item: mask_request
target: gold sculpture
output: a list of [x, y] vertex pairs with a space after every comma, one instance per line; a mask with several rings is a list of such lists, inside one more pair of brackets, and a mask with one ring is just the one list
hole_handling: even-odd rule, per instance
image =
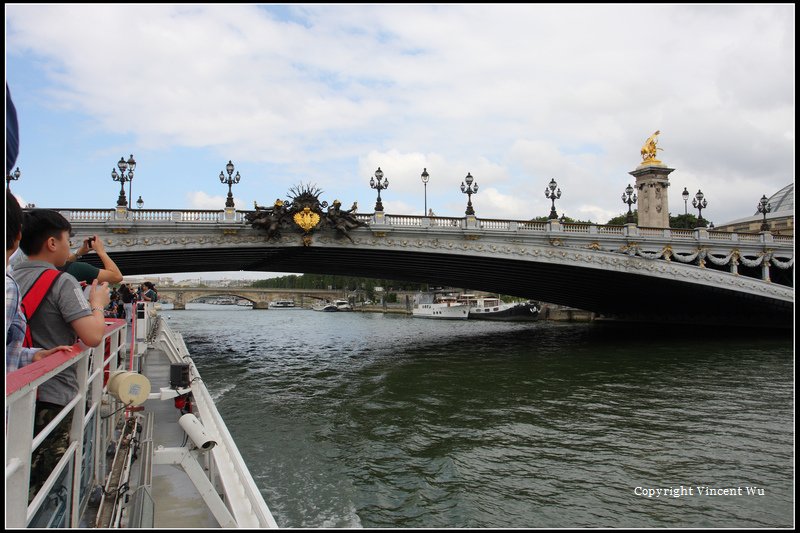
[[654, 134], [649, 137], [646, 142], [643, 146], [641, 150], [641, 155], [644, 163], [662, 163], [656, 158], [657, 150], [663, 150], [657, 146], [657, 137], [660, 133], [658, 129]]
[[302, 211], [295, 214], [293, 218], [296, 224], [307, 233], [318, 224], [320, 220], [320, 216], [308, 207], [304, 207]]

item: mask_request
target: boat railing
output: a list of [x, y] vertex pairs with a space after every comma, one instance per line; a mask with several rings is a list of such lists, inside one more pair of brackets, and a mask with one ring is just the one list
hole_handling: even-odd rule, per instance
[[[93, 487], [102, 483], [107, 467], [106, 449], [114, 437], [114, 429], [125, 414], [118, 410], [123, 404], [104, 394], [109, 373], [120, 366], [125, 346], [127, 326], [125, 320], [107, 319], [102, 343], [92, 349], [80, 343], [75, 344], [71, 352], [61, 351], [6, 375], [6, 527], [16, 528], [33, 527], [78, 527], [81, 515], [87, 506]], [[78, 393], [38, 435], [32, 435], [37, 390], [40, 385], [73, 365], [77, 370]], [[35, 451], [54, 430], [63, 419], [71, 414], [72, 418], [68, 447], [62, 457], [29, 503], [31, 460]]]
[[[224, 502], [236, 527], [261, 528], [265, 527], [276, 528], [277, 525], [221, 417], [191, 358], [180, 333], [174, 332], [163, 318], [159, 316], [152, 345], [162, 351], [171, 363], [189, 363], [189, 383], [194, 401], [194, 413], [201, 422], [207, 434], [218, 443], [205, 457], [206, 461], [205, 469], [209, 477], [219, 483], [225, 496]], [[217, 517], [222, 526], [227, 526]]]

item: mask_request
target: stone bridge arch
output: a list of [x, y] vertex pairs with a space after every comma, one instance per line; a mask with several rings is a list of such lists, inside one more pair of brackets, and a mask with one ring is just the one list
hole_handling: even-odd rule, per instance
[[172, 301], [175, 310], [184, 310], [186, 304], [203, 297], [227, 296], [247, 300], [253, 303], [253, 309], [267, 309], [270, 302], [280, 299], [293, 299], [298, 307], [308, 307], [314, 302], [321, 299], [331, 300], [341, 297], [341, 291], [316, 290], [312, 289], [297, 290], [287, 289], [262, 289], [233, 287], [229, 288], [221, 287], [159, 287], [159, 299]]

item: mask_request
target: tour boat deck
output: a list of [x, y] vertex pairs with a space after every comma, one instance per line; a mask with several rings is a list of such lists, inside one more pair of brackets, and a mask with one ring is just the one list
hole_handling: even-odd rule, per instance
[[[180, 335], [169, 328], [152, 304], [139, 302], [136, 308], [132, 335], [124, 320], [108, 319], [103, 342], [95, 349], [76, 344], [72, 352], [60, 352], [6, 375], [6, 526], [15, 528], [80, 527], [119, 528], [273, 528], [277, 526], [197, 370]], [[37, 386], [74, 365], [80, 385], [76, 396], [39, 435], [33, 436], [32, 425]], [[68, 447], [29, 503], [28, 498], [33, 452], [65, 416], [72, 416]], [[176, 398], [180, 398], [183, 409], [176, 408]]]
[[[157, 498], [154, 503], [154, 528], [216, 528], [220, 527], [206, 505], [197, 505], [202, 499], [197, 489], [179, 466], [163, 465], [153, 464], [152, 483], [153, 493]], [[153, 441], [154, 449], [163, 446], [168, 448], [182, 446], [185, 436], [183, 429], [178, 425], [179, 411], [175, 408], [172, 400], [149, 399], [144, 404], [146, 412], [153, 413], [154, 420], [153, 431]], [[147, 376], [151, 383], [153, 392], [170, 385], [170, 361], [163, 351], [156, 349], [149, 349], [145, 354], [142, 374]]]

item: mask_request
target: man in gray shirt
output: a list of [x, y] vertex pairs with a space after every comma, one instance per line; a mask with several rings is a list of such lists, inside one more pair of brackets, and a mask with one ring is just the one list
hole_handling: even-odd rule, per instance
[[[63, 272], [55, 281], [33, 316], [28, 321], [34, 347], [51, 348], [60, 345], [72, 345], [79, 339], [90, 348], [101, 344], [105, 330], [103, 310], [109, 301], [108, 284], [94, 282], [87, 300], [80, 285], [73, 276]], [[15, 266], [13, 276], [20, 288], [20, 294], [25, 295], [44, 271], [63, 266], [70, 254], [71, 224], [55, 210], [35, 209], [25, 213], [20, 247], [29, 259]], [[34, 424], [34, 435], [39, 432], [62, 411], [78, 392], [77, 372], [74, 364], [39, 386]], [[69, 433], [72, 417], [70, 413], [34, 452], [31, 465], [31, 498], [35, 495], [69, 445]]]

